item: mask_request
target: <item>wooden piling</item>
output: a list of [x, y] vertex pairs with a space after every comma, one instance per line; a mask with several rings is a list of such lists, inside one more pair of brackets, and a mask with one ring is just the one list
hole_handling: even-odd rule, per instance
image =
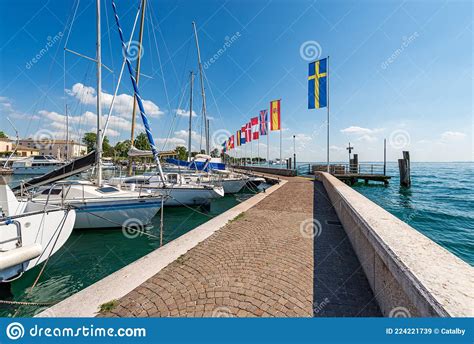
[[400, 185], [405, 187], [409, 187], [411, 186], [410, 165], [410, 161], [409, 152], [407, 151], [403, 151], [403, 159], [399, 159], [398, 161], [400, 177]]

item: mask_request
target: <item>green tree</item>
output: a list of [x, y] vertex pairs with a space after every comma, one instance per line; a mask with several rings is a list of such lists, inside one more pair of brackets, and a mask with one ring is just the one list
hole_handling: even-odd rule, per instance
[[137, 135], [134, 141], [134, 145], [137, 149], [144, 150], [151, 150], [151, 147], [148, 141], [148, 139], [145, 133], [139, 133], [141, 134]]
[[123, 157], [123, 158], [127, 157], [127, 154], [130, 148], [130, 140], [119, 141], [114, 147], [114, 150], [118, 158], [119, 157]]
[[175, 148], [176, 154], [177, 152], [178, 159], [187, 161], [185, 160], [187, 160], [188, 153], [187, 150], [184, 146], [178, 146]]
[[[82, 141], [87, 147], [88, 152], [95, 150], [96, 145], [97, 137], [96, 133], [90, 132], [86, 133], [85, 133], [82, 139]], [[102, 148], [105, 156], [106, 155], [111, 153], [111, 146], [109, 142], [109, 140], [107, 136], [105, 136], [103, 141]]]
[[0, 138], [8, 138], [8, 136], [2, 131], [0, 131]]
[[214, 148], [211, 152], [210, 154], [212, 156], [210, 157], [217, 158], [220, 156], [220, 152], [218, 148]]

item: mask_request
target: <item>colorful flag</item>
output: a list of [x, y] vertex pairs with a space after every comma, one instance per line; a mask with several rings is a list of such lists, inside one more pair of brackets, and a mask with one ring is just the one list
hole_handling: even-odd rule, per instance
[[247, 142], [246, 137], [246, 125], [244, 125], [243, 127], [242, 125], [241, 132], [241, 144], [245, 144]]
[[280, 100], [275, 100], [270, 102], [270, 112], [271, 110], [270, 117], [271, 131], [281, 130], [281, 126], [280, 105]]
[[230, 145], [231, 149], [234, 149], [235, 147], [234, 135], [233, 134], [230, 138]]
[[239, 130], [237, 130], [236, 135], [236, 142], [237, 146], [241, 146], [241, 131]]
[[252, 141], [252, 127], [251, 122], [250, 122], [246, 124], [246, 142], [248, 142]]
[[222, 144], [223, 149], [222, 147], [222, 152], [224, 152], [224, 154], [227, 150], [227, 141], [223, 141], [225, 142]]
[[322, 108], [327, 106], [327, 58], [323, 59], [309, 63], [308, 86], [308, 109]]
[[260, 135], [262, 136], [267, 135], [268, 129], [268, 124], [267, 126], [268, 118], [268, 113], [266, 109], [260, 111], [260, 117], [259, 115], [260, 121]]
[[259, 138], [259, 127], [258, 129], [259, 122], [259, 118], [257, 117], [253, 117], [255, 118], [251, 118], [251, 123], [250, 121], [252, 128], [251, 127], [252, 133], [252, 139], [254, 140], [258, 140]]

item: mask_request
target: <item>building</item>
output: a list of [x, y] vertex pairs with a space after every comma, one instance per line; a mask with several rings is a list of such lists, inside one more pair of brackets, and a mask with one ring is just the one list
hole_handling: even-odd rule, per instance
[[20, 157], [27, 157], [40, 154], [40, 150], [33, 147], [29, 147], [21, 145], [16, 146], [16, 142], [7, 138], [0, 138], [0, 156], [6, 157], [10, 156], [13, 151], [16, 150], [16, 152], [15, 156]]
[[67, 149], [69, 152], [68, 158], [76, 158], [87, 154], [87, 146], [81, 143], [75, 142], [74, 140], [70, 140], [68, 144], [66, 140], [51, 140], [37, 141], [33, 139], [29, 138], [27, 139], [20, 139], [19, 143], [22, 146], [30, 148], [38, 149], [40, 155], [50, 155], [55, 157], [58, 159], [66, 159], [67, 155]]

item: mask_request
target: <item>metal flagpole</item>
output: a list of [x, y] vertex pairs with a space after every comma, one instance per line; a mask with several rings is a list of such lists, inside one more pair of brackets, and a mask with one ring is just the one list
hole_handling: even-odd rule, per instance
[[[267, 122], [266, 132], [267, 134], [267, 163], [268, 167], [270, 166], [269, 155], [269, 136], [270, 132], [269, 123]], [[268, 117], [269, 119], [269, 116]]]
[[253, 159], [253, 134], [252, 125], [250, 128], [250, 134], [252, 141], [251, 139], [250, 152], [250, 165], [252, 165]]
[[330, 118], [329, 113], [330, 115], [329, 108], [329, 55], [327, 58], [327, 64], [326, 68], [327, 76], [327, 90], [326, 88], [327, 106], [327, 171], [329, 174], [330, 170], [330, 151], [329, 147], [330, 141], [330, 135], [329, 137], [330, 131]]
[[280, 135], [280, 165], [284, 164], [282, 162], [282, 129], [281, 122], [282, 124], [281, 117], [281, 97], [279, 100], [279, 109], [280, 121], [279, 125]]
[[281, 122], [281, 118], [280, 120], [280, 165], [282, 165], [282, 133]]

